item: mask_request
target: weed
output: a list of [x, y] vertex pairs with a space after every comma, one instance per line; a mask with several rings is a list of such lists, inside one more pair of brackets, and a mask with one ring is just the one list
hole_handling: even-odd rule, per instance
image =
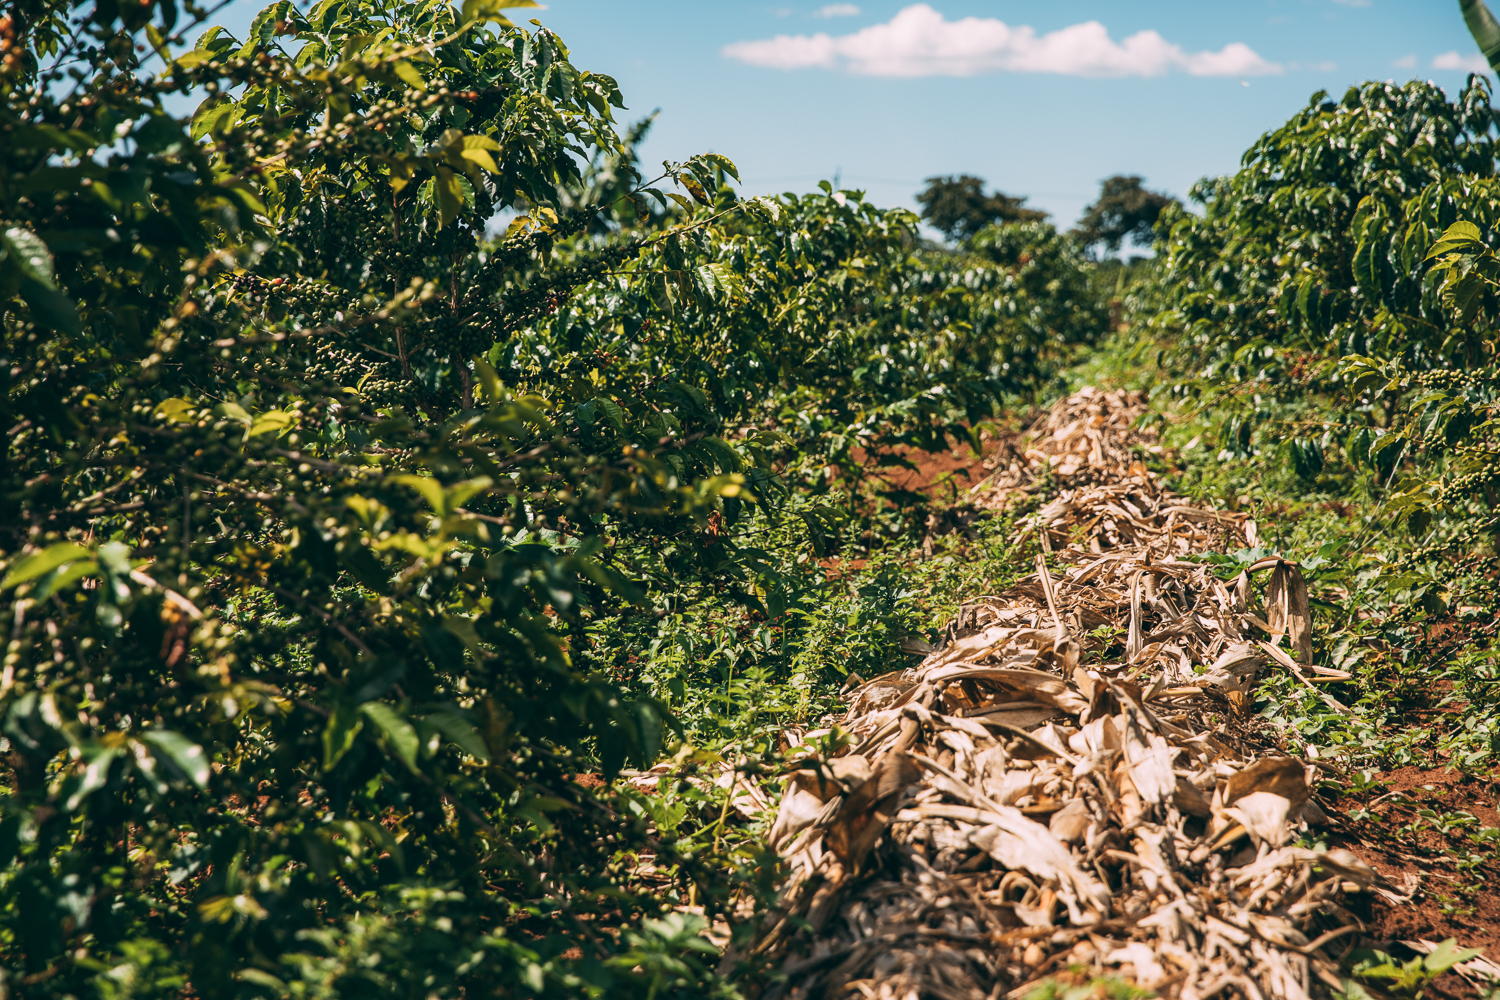
[[[1397, 996], [1418, 1000], [1435, 978], [1450, 969], [1479, 955], [1480, 949], [1459, 949], [1455, 939], [1449, 938], [1442, 942], [1428, 955], [1416, 957], [1403, 963], [1380, 951], [1359, 949], [1351, 953], [1352, 975], [1378, 984], [1383, 990]], [[1345, 996], [1355, 1000], [1369, 995], [1361, 986], [1345, 981]]]

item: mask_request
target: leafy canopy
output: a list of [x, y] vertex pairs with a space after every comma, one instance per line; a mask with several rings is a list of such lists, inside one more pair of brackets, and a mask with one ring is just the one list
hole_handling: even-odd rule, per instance
[[[572, 290], [648, 255], [662, 237], [649, 233], [557, 266], [554, 250], [606, 206], [563, 207], [590, 156], [627, 158], [612, 119], [622, 100], [611, 78], [575, 69], [556, 35], [512, 27], [493, 6], [327, 1], [304, 12], [283, 1], [259, 14], [246, 41], [209, 27], [185, 50], [174, 33], [205, 15], [174, 7], [28, 5], [15, 14], [26, 57], [0, 81], [0, 291], [7, 439], [0, 468], [0, 598], [12, 627], [0, 690], [9, 789], [0, 794], [0, 947], [9, 989], [62, 997], [192, 989], [200, 996], [505, 991], [542, 995], [708, 988], [694, 924], [652, 923], [667, 900], [632, 888], [621, 852], [652, 850], [674, 876], [695, 877], [632, 799], [588, 794], [569, 774], [655, 761], [668, 721], [655, 701], [629, 698], [578, 660], [566, 637], [590, 605], [643, 599], [601, 555], [621, 535], [682, 531], [739, 489], [736, 455], [702, 434], [693, 398], [661, 384], [641, 404], [685, 416], [688, 442], [592, 451], [573, 410], [505, 383], [484, 353], [557, 306]], [[717, 198], [733, 164], [710, 156], [666, 169], [692, 205]], [[599, 920], [636, 929], [570, 952]], [[679, 204], [632, 177], [621, 197]], [[202, 100], [186, 122], [165, 110], [171, 96]], [[488, 220], [512, 210], [505, 236], [486, 239]], [[657, 961], [657, 981], [629, 972]]]
[[[828, 468], [856, 470], [855, 448], [944, 443], [975, 430], [1007, 393], [1033, 389], [1103, 325], [1098, 308], [1074, 297], [1091, 272], [1076, 247], [1039, 222], [978, 236], [965, 256], [923, 250], [909, 213], [877, 210], [854, 191], [740, 200], [728, 158], [700, 155], [644, 180], [613, 79], [577, 68], [552, 32], [511, 24], [497, 4], [328, 0], [303, 9], [281, 0], [234, 39], [195, 7], [23, 0], [6, 29], [17, 40], [0, 81], [0, 428], [0, 611], [10, 630], [0, 689], [7, 786], [0, 794], [0, 952], [5, 988], [28, 996], [101, 997], [192, 992], [200, 996], [712, 995], [721, 989], [693, 905], [722, 914], [735, 884], [769, 885], [775, 866], [753, 848], [679, 841], [676, 807], [626, 789], [590, 791], [573, 776], [650, 765], [670, 751], [685, 770], [714, 757], [674, 742], [680, 726], [653, 690], [612, 678], [601, 622], [645, 643], [666, 634], [669, 613], [715, 600], [743, 621], [780, 617], [808, 592], [805, 564], [841, 544]], [[781, 635], [831, 628], [781, 617]], [[894, 622], [893, 601], [875, 594], [867, 605]]]
[[1320, 91], [1295, 118], [1255, 143], [1235, 175], [1198, 185], [1192, 195], [1205, 209], [1200, 217], [1169, 208], [1159, 288], [1167, 307], [1152, 325], [1172, 338], [1177, 391], [1212, 409], [1225, 455], [1277, 454], [1306, 483], [1352, 471], [1370, 476], [1386, 513], [1424, 540], [1427, 552], [1468, 551], [1500, 526], [1493, 511], [1498, 486], [1494, 407], [1500, 324], [1493, 250], [1500, 218], [1500, 184], [1496, 177], [1496, 126], [1487, 79], [1476, 74], [1453, 100], [1432, 83], [1364, 83], [1335, 102]]

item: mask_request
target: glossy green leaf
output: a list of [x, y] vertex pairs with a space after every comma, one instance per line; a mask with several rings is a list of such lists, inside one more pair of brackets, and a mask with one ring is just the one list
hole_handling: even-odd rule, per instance
[[1426, 260], [1452, 253], [1483, 251], [1485, 247], [1481, 231], [1472, 222], [1460, 221], [1450, 226], [1426, 254]]
[[187, 422], [194, 419], [193, 415], [194, 405], [192, 401], [181, 397], [174, 397], [163, 401], [156, 406], [155, 412], [168, 422], [179, 423]]
[[151, 748], [154, 755], [170, 764], [201, 790], [206, 788], [211, 776], [210, 760], [203, 748], [175, 731], [163, 729], [144, 730], [139, 737], [140, 742]]
[[523, 8], [538, 8], [542, 5], [535, 0], [464, 0], [461, 12], [460, 23], [466, 24], [477, 20], [484, 21], [493, 21], [509, 27], [511, 22], [499, 15], [500, 10]]
[[360, 706], [360, 711], [366, 719], [370, 721], [382, 735], [386, 743], [407, 766], [415, 770], [417, 766], [417, 755], [420, 745], [416, 729], [396, 710], [384, 702], [370, 701]]
[[4, 590], [35, 579], [71, 561], [88, 558], [92, 553], [89, 549], [71, 542], [58, 542], [41, 551], [25, 557], [14, 563], [0, 582], [0, 590]]
[[18, 227], [11, 227], [0, 231], [0, 251], [4, 251], [0, 259], [8, 261], [16, 267], [24, 277], [48, 289], [54, 289], [52, 257], [45, 243], [32, 232]]
[[445, 710], [430, 713], [423, 718], [423, 724], [430, 727], [456, 746], [466, 754], [487, 764], [491, 759], [489, 750], [482, 737], [474, 725], [458, 713]]
[[248, 439], [270, 434], [279, 435], [295, 423], [295, 417], [290, 413], [279, 410], [271, 410], [254, 416], [247, 434]]
[[1477, 45], [1490, 63], [1491, 67], [1500, 71], [1500, 26], [1484, 0], [1460, 0], [1460, 5], [1467, 25]]
[[362, 713], [351, 707], [340, 705], [331, 714], [322, 734], [323, 754], [323, 771], [332, 771], [353, 746], [363, 726]]
[[439, 228], [446, 227], [456, 219], [462, 210], [465, 202], [464, 191], [460, 177], [449, 169], [439, 167], [434, 184], [434, 191], [439, 211]]
[[394, 481], [411, 488], [420, 493], [434, 513], [444, 516], [447, 512], [445, 492], [441, 483], [430, 476], [403, 475], [395, 477]]
[[426, 83], [420, 73], [410, 61], [405, 59], [399, 59], [393, 65], [393, 70], [399, 78], [409, 86], [420, 91], [426, 91]]
[[109, 748], [98, 752], [87, 764], [81, 781], [66, 801], [67, 811], [75, 811], [89, 795], [105, 787], [108, 781], [108, 773], [115, 760], [121, 756], [121, 751], [116, 748]]

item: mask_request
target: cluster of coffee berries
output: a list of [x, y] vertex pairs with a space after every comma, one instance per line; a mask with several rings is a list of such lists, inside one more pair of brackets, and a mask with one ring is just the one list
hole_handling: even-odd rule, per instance
[[467, 356], [486, 349], [493, 343], [493, 337], [479, 328], [478, 324], [465, 322], [451, 315], [442, 315], [427, 320], [421, 324], [420, 344], [440, 357]]
[[21, 70], [26, 51], [18, 39], [18, 26], [15, 18], [10, 15], [0, 15], [0, 52], [4, 53], [0, 60], [0, 75], [9, 75], [18, 74]]
[[1500, 473], [1491, 468], [1483, 468], [1454, 478], [1446, 482], [1438, 492], [1436, 500], [1438, 505], [1451, 509], [1461, 508], [1469, 502], [1487, 496], [1493, 496], [1496, 486], [1500, 484]]
[[282, 283], [281, 279], [268, 280], [249, 272], [241, 271], [233, 274], [229, 281], [235, 297], [242, 305], [254, 307], [262, 306], [269, 300], [276, 286]]
[[359, 384], [370, 370], [362, 357], [354, 351], [323, 342], [317, 342], [312, 349], [314, 359], [307, 369], [307, 379], [325, 381], [331, 385], [353, 387]]
[[411, 406], [418, 398], [413, 383], [407, 380], [379, 378], [375, 377], [366, 381], [361, 390], [364, 397], [376, 406]]
[[1413, 374], [1408, 378], [1417, 387], [1432, 389], [1468, 389], [1482, 384], [1497, 381], [1494, 371], [1484, 371], [1441, 369], [1434, 369]]

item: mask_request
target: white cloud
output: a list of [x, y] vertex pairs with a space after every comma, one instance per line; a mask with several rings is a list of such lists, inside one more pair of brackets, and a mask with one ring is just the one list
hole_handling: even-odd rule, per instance
[[1440, 54], [1433, 59], [1431, 68], [1443, 70], [1454, 70], [1481, 73], [1488, 72], [1491, 68], [1483, 55], [1476, 54], [1465, 56], [1455, 50]]
[[1408, 69], [1412, 69], [1417, 66], [1418, 60], [1415, 55], [1406, 55], [1393, 61], [1392, 65], [1397, 68]]
[[835, 3], [824, 6], [812, 15], [818, 18], [830, 18], [858, 16], [861, 12], [861, 7], [851, 3]]
[[1371, 0], [1334, 0], [1334, 2], [1345, 6], [1361, 8], [1371, 6]]
[[892, 20], [848, 35], [780, 35], [772, 39], [734, 43], [722, 49], [724, 56], [757, 66], [786, 70], [811, 67], [844, 68], [854, 74], [891, 77], [968, 76], [989, 72], [1031, 72], [1096, 77], [1156, 76], [1177, 70], [1198, 76], [1244, 76], [1282, 73], [1284, 67], [1267, 61], [1243, 43], [1230, 43], [1220, 50], [1189, 53], [1148, 29], [1116, 43], [1101, 22], [1089, 21], [1041, 35], [1029, 26], [1010, 27], [998, 19], [970, 17], [950, 22], [925, 2], [903, 8]]

